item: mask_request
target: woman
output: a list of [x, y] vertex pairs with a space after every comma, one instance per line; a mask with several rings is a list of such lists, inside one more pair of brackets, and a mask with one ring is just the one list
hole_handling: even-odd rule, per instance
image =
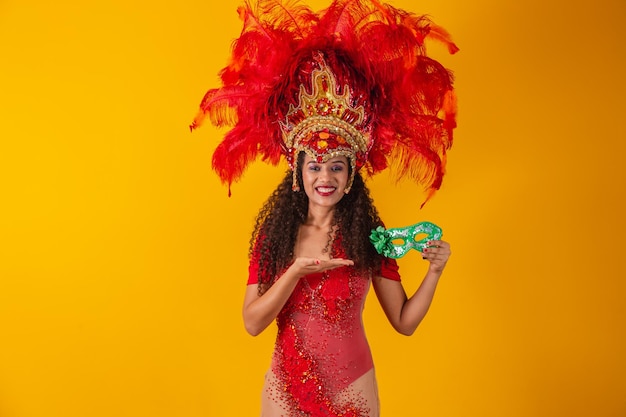
[[425, 186], [428, 199], [439, 189], [444, 173], [446, 151], [450, 148], [455, 121], [455, 102], [450, 71], [425, 55], [424, 39], [431, 38], [444, 42], [453, 54], [457, 49], [445, 32], [427, 19], [373, 0], [336, 0], [318, 14], [294, 1], [259, 0], [255, 8], [248, 2], [238, 10], [245, 27], [234, 45], [229, 65], [221, 71], [222, 87], [207, 91], [191, 129], [198, 127], [207, 116], [216, 126], [233, 125], [213, 154], [213, 167], [224, 182], [230, 184], [240, 178], [248, 164], [259, 157], [275, 165], [284, 156], [291, 170], [258, 214], [251, 242], [251, 259], [243, 312], [246, 330], [256, 336], [275, 320], [279, 330], [271, 367], [267, 374], [262, 406], [263, 417], [340, 416], [369, 417], [378, 415], [377, 389], [372, 359], [361, 321], [364, 300], [371, 283], [392, 326], [402, 334], [412, 334], [428, 310], [439, 278], [450, 255], [449, 244], [434, 240], [422, 255], [431, 265], [419, 289], [409, 298], [403, 289], [395, 261], [381, 257], [369, 240], [370, 231], [382, 225], [360, 173], [372, 175], [394, 164], [399, 178], [410, 178]]
[[[393, 327], [402, 334], [411, 335], [427, 312], [440, 276], [450, 255], [449, 243], [435, 240], [422, 256], [431, 263], [420, 288], [408, 299], [402, 286], [395, 263], [376, 254], [368, 239], [369, 232], [381, 223], [360, 175], [355, 176], [352, 188], [348, 194], [344, 194], [349, 178], [349, 161], [344, 155], [320, 162], [303, 152], [297, 180], [302, 191], [295, 193], [291, 190], [291, 176], [290, 172], [262, 210], [256, 225], [249, 279], [243, 307], [244, 324], [251, 335], [258, 335], [276, 318], [278, 326], [278, 335], [271, 367], [267, 375], [262, 404], [262, 416], [379, 416], [377, 389], [372, 359], [363, 328], [361, 317], [366, 295], [371, 281], [383, 309]], [[263, 275], [268, 263], [277, 264], [277, 279]], [[286, 239], [292, 245], [277, 253], [271, 250]]]

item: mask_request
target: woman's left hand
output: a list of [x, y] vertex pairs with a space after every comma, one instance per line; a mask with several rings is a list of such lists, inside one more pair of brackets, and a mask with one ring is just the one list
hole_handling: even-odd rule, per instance
[[422, 258], [430, 262], [429, 270], [436, 273], [441, 274], [444, 269], [449, 258], [451, 254], [451, 251], [449, 243], [441, 240], [434, 240], [429, 242], [428, 246], [423, 250], [422, 254]]

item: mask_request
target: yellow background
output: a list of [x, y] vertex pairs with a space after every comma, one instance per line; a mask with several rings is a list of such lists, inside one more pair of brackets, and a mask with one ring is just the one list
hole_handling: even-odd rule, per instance
[[[98, 0], [94, 1], [1, 0], [0, 11], [0, 417], [145, 417], [256, 416], [263, 375], [269, 363], [274, 329], [254, 339], [245, 333], [239, 314], [247, 272], [247, 245], [254, 215], [285, 170], [256, 163], [235, 187], [231, 199], [210, 168], [211, 153], [223, 132], [207, 126], [191, 135], [187, 128], [206, 89], [217, 86], [217, 71], [225, 65], [230, 44], [240, 31], [235, 2]], [[427, 319], [411, 339], [393, 333], [374, 297], [369, 298], [365, 320], [377, 367], [384, 416], [541, 417], [626, 417], [625, 187], [626, 4], [623, 0], [425, 1], [396, 0], [393, 5], [429, 14], [452, 33], [462, 51], [451, 58], [440, 45], [430, 44], [431, 53], [455, 71], [459, 103], [459, 124], [443, 189], [419, 212], [422, 196], [413, 184], [395, 184], [382, 175], [368, 182], [386, 224], [400, 226], [427, 219], [441, 225], [454, 253]], [[405, 286], [413, 291], [426, 268], [415, 252], [400, 260]], [[309, 3], [317, 10], [329, 3], [320, 0]]]

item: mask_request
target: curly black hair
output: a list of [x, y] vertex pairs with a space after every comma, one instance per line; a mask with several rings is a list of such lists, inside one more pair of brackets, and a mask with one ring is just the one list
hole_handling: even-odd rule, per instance
[[[308, 198], [304, 190], [301, 167], [297, 172], [297, 180], [301, 191], [296, 192], [292, 190], [293, 173], [288, 171], [283, 180], [264, 204], [256, 218], [254, 229], [250, 242], [249, 255], [253, 256], [254, 252], [258, 256], [259, 270], [258, 274], [259, 294], [263, 294], [274, 282], [277, 277], [293, 260], [294, 250], [299, 228], [306, 221], [308, 212]], [[347, 258], [354, 261], [356, 269], [366, 272], [379, 271], [382, 259], [370, 242], [369, 237], [371, 230], [383, 224], [380, 218], [361, 175], [356, 171], [351, 189], [336, 205], [331, 230], [336, 230], [341, 237], [342, 246]], [[333, 236], [330, 230], [326, 251], [331, 247]], [[303, 166], [304, 152], [299, 155], [299, 167]]]

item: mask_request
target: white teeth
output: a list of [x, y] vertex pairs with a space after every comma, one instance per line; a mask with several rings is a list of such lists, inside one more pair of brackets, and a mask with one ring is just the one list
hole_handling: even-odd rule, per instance
[[316, 189], [320, 192], [325, 193], [333, 192], [335, 189], [335, 187], [319, 187]]

